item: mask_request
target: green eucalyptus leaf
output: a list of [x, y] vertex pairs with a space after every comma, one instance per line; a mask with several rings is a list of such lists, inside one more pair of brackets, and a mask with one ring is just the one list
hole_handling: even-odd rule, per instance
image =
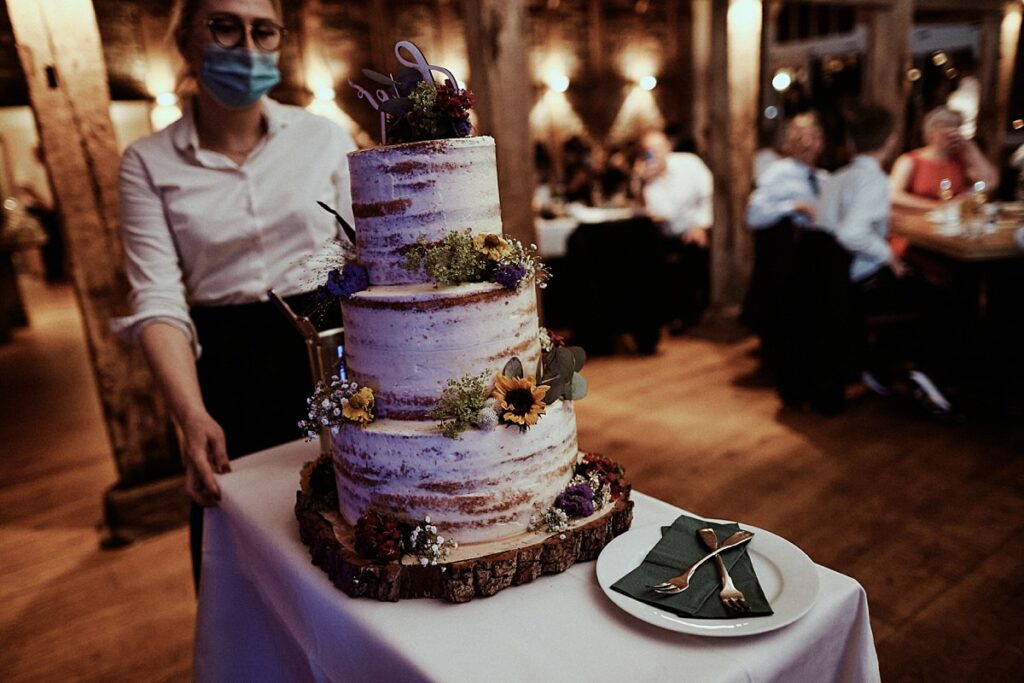
[[571, 346], [567, 349], [571, 352], [574, 359], [575, 367], [575, 372], [581, 370], [585, 363], [586, 359], [586, 354], [583, 348], [578, 346]]
[[569, 400], [579, 400], [583, 398], [587, 395], [588, 385], [584, 377], [578, 373], [574, 373], [567, 389], [565, 398]]
[[390, 77], [370, 69], [362, 69], [362, 72], [365, 77], [379, 84], [390, 87], [394, 85], [394, 80]]
[[557, 373], [558, 376], [566, 380], [570, 378], [575, 370], [575, 359], [573, 353], [566, 348], [562, 347], [554, 350], [554, 356], [551, 368], [548, 373]]
[[413, 101], [407, 97], [401, 97], [395, 98], [381, 102], [379, 106], [381, 110], [396, 117], [401, 117], [413, 109]]
[[543, 399], [544, 403], [549, 405], [562, 398], [562, 396], [566, 387], [565, 380], [560, 377], [556, 377], [548, 381], [543, 382], [550, 387]]
[[507, 362], [502, 371], [502, 374], [506, 377], [517, 379], [521, 379], [524, 374], [522, 363], [518, 357], [514, 357]]

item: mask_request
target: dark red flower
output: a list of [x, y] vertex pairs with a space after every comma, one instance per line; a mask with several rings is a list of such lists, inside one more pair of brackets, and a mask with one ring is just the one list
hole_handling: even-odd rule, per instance
[[596, 473], [600, 482], [609, 484], [612, 500], [621, 497], [624, 489], [624, 471], [619, 464], [601, 455], [590, 453], [585, 453], [582, 461], [575, 467], [575, 473], [589, 478], [592, 473]]

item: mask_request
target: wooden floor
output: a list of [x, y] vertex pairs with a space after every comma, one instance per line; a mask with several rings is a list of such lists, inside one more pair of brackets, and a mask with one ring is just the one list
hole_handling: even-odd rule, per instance
[[[581, 445], [623, 461], [636, 488], [706, 516], [732, 518], [772, 530], [800, 545], [817, 562], [857, 578], [867, 589], [883, 679], [887, 681], [1015, 681], [1024, 663], [1024, 432], [1008, 419], [946, 427], [921, 418], [905, 406], [862, 397], [837, 419], [781, 409], [772, 392], [753, 381], [755, 343], [729, 322], [705, 325], [692, 336], [665, 340], [657, 357], [592, 358], [585, 370], [592, 393], [578, 405]], [[96, 526], [101, 516], [101, 495], [114, 479], [74, 302], [68, 290], [25, 281], [33, 325], [0, 352], [0, 680], [164, 681], [189, 679], [195, 608], [188, 569], [185, 532], [177, 531], [119, 550], [101, 551]]]

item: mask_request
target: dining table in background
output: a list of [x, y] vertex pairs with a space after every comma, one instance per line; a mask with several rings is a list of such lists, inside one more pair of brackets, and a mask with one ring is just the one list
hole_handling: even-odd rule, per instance
[[957, 231], [946, 230], [943, 223], [936, 220], [933, 213], [924, 211], [893, 210], [891, 235], [907, 240], [914, 248], [965, 264], [981, 264], [1024, 259], [1024, 251], [1015, 239], [1015, 232], [1024, 225], [1024, 214], [1003, 212], [994, 222], [994, 230], [987, 232], [968, 230], [957, 224], [953, 226]]
[[[855, 580], [815, 564], [820, 588], [812, 608], [797, 621], [771, 632], [743, 637], [703, 637], [666, 630], [638, 620], [612, 603], [599, 587], [594, 562], [576, 564], [566, 571], [459, 605], [424, 599], [389, 603], [350, 598], [332, 585], [325, 573], [311, 563], [307, 548], [301, 543], [293, 510], [301, 465], [319, 455], [316, 443], [294, 442], [234, 461], [232, 472], [221, 477], [222, 500], [218, 508], [207, 508], [195, 646], [194, 681], [211, 681], [537, 681], [546, 680], [751, 682], [756, 681], [810, 681], [871, 682], [880, 678], [865, 592]], [[682, 510], [634, 491], [634, 528], [671, 523]]]
[[893, 210], [891, 235], [896, 241], [903, 240], [908, 245], [903, 258], [946, 293], [947, 305], [941, 313], [946, 320], [949, 367], [943, 368], [947, 380], [957, 387], [972, 410], [985, 413], [1013, 410], [1019, 403], [1019, 381], [1024, 378], [1024, 365], [1020, 351], [1024, 343], [1024, 248], [1020, 231], [1024, 229], [1024, 203], [994, 203], [995, 220], [985, 227], [983, 223], [967, 226], [942, 220], [941, 211]]

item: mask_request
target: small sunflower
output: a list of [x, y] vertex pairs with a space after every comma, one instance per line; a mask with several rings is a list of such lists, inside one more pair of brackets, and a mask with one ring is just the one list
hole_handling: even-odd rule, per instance
[[342, 413], [345, 418], [353, 422], [361, 424], [366, 424], [373, 421], [374, 396], [371, 388], [367, 387], [362, 387], [348, 398], [347, 402], [342, 407]]
[[537, 423], [539, 418], [545, 411], [545, 405], [543, 399], [550, 387], [546, 385], [536, 386], [534, 378], [515, 378], [497, 375], [495, 386], [491, 396], [498, 401], [500, 418], [505, 422], [517, 424], [524, 429]]
[[499, 234], [480, 234], [473, 237], [474, 248], [492, 261], [498, 261], [511, 253], [512, 245]]

